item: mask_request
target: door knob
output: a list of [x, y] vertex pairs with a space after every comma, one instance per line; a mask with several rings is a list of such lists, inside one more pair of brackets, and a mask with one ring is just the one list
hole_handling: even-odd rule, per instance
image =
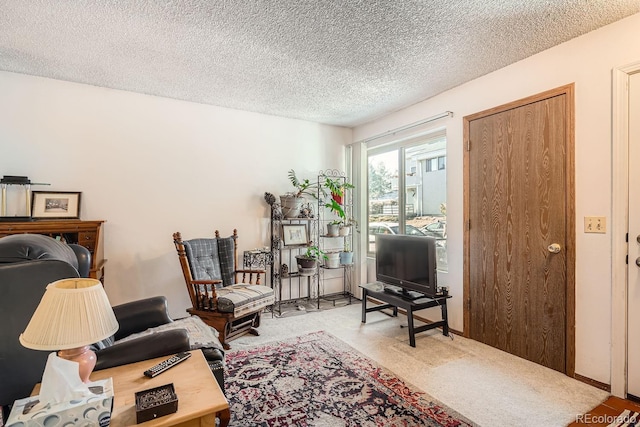
[[636, 264], [639, 268], [640, 266], [640, 258], [637, 258], [636, 260]]
[[561, 250], [561, 246], [557, 243], [553, 243], [548, 246], [548, 251], [552, 253], [559, 253]]

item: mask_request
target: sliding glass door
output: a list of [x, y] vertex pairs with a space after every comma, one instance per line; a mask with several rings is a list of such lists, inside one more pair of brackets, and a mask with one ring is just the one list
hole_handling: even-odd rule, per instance
[[406, 143], [398, 143], [368, 149], [368, 252], [372, 257], [375, 252], [375, 234], [404, 234], [424, 236], [431, 236], [437, 239], [438, 270], [447, 271], [446, 245], [446, 137], [440, 134], [435, 136], [419, 138]]

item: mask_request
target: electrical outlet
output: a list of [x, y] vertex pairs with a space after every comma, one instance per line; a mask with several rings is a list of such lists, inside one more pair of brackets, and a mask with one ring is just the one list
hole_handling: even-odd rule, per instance
[[584, 217], [584, 233], [606, 233], [606, 217], [595, 217], [591, 216], [589, 217]]

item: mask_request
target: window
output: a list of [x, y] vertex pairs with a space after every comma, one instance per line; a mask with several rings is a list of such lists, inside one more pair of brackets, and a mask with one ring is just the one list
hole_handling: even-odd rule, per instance
[[426, 166], [426, 172], [432, 172], [445, 169], [446, 160], [446, 156], [437, 156], [439, 157], [434, 157], [426, 160], [425, 162]]
[[393, 143], [368, 149], [368, 228], [368, 253], [375, 253], [375, 234], [405, 234], [425, 236], [431, 236], [437, 239], [438, 270], [447, 270], [446, 249], [446, 139], [443, 134], [430, 137], [426, 136], [403, 143]]

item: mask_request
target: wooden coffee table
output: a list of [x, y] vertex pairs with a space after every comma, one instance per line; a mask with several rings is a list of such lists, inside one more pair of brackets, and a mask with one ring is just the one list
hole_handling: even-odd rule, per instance
[[[179, 426], [183, 427], [198, 426], [215, 426], [215, 417], [219, 417], [221, 426], [227, 426], [230, 419], [229, 405], [200, 350], [193, 350], [190, 358], [153, 378], [148, 378], [143, 375], [144, 371], [164, 360], [171, 356], [153, 359], [94, 372], [90, 378], [94, 381], [112, 377], [114, 389], [114, 406], [111, 418], [111, 427], [136, 425], [135, 396], [136, 392], [164, 385], [173, 382], [178, 401], [178, 412], [140, 424], [145, 427], [155, 426]], [[35, 395], [39, 390], [39, 384], [34, 390]]]

